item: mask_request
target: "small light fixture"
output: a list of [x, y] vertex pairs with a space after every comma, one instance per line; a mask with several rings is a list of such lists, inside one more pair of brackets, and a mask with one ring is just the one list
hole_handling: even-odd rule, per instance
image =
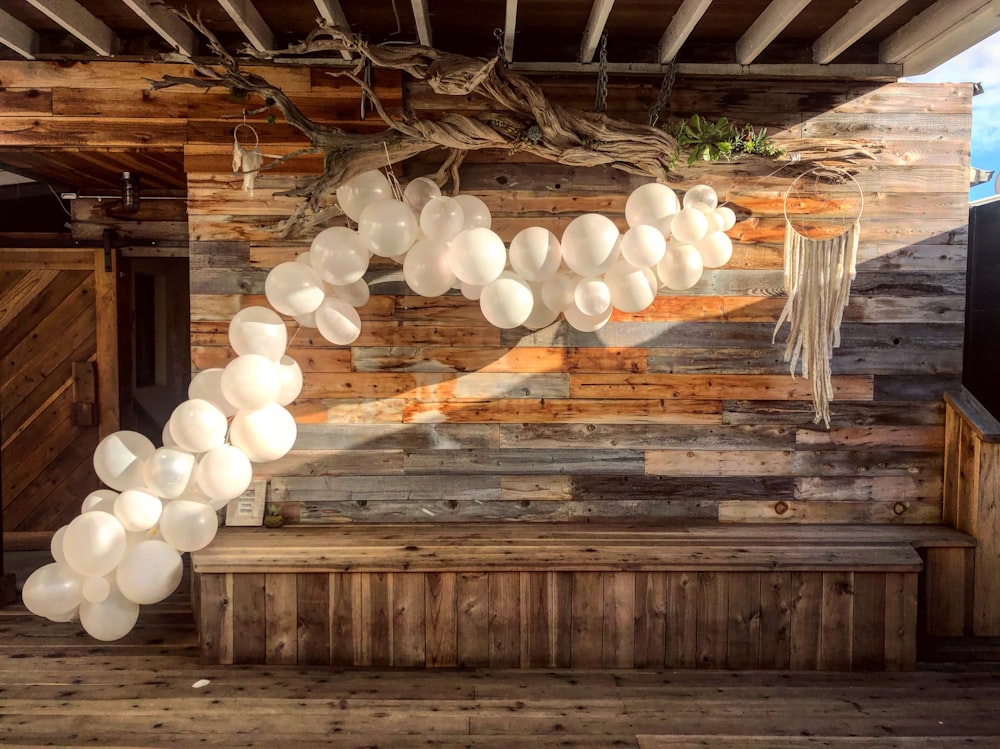
[[128, 213], [134, 213], [138, 211], [140, 206], [140, 178], [138, 173], [124, 170], [121, 174], [121, 201], [120, 206], [122, 211]]

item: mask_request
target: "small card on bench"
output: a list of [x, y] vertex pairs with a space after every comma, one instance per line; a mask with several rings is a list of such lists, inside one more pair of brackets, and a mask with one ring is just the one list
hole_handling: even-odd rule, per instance
[[268, 482], [262, 479], [253, 481], [245, 492], [227, 504], [225, 526], [258, 526], [262, 525], [267, 492]]

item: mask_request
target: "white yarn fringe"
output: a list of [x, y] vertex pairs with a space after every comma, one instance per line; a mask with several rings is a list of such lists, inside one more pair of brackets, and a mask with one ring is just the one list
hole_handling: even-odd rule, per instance
[[263, 155], [257, 146], [248, 149], [241, 146], [238, 141], [234, 139], [232, 168], [234, 174], [243, 174], [243, 180], [242, 189], [253, 197], [255, 178], [263, 163]]

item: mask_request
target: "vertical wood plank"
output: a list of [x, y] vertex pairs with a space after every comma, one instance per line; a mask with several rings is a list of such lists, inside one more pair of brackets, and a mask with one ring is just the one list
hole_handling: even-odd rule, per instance
[[795, 670], [812, 670], [818, 668], [820, 657], [821, 629], [822, 625], [821, 613], [822, 597], [822, 574], [813, 572], [791, 572], [790, 642], [790, 667]]
[[119, 339], [118, 310], [118, 267], [119, 259], [117, 250], [111, 250], [111, 268], [105, 271], [104, 250], [94, 250], [94, 264], [96, 319], [96, 348], [98, 434], [102, 439], [120, 428]]
[[369, 635], [370, 664], [374, 666], [388, 666], [392, 664], [393, 642], [393, 621], [392, 608], [394, 573], [375, 572], [364, 573], [367, 583], [364, 587], [367, 597], [365, 601], [364, 616], [365, 627]]
[[667, 598], [665, 644], [665, 658], [664, 665], [669, 668], [695, 668], [698, 659], [697, 636], [697, 602], [695, 578], [694, 573], [684, 572], [668, 572], [667, 577]]
[[959, 529], [959, 448], [960, 444], [962, 419], [952, 404], [946, 401], [945, 410], [944, 461], [944, 473], [942, 499], [942, 518], [943, 522]]
[[760, 667], [766, 669], [788, 669], [790, 660], [791, 572], [772, 572], [761, 574], [760, 643]]
[[469, 667], [489, 665], [489, 584], [487, 573], [477, 572], [471, 573], [459, 573], [456, 583], [457, 617], [457, 629], [456, 627], [458, 665]]
[[851, 669], [858, 671], [870, 671], [883, 670], [885, 663], [886, 582], [886, 574], [876, 572], [855, 572], [854, 577], [853, 639], [852, 646]]
[[431, 572], [425, 574], [425, 597], [426, 665], [432, 667], [452, 667], [457, 665], [456, 604], [456, 574], [452, 572]]
[[411, 667], [426, 665], [425, 598], [425, 583], [423, 573], [394, 573], [392, 591], [393, 600], [392, 645], [392, 664], [396, 666]]
[[199, 574], [200, 580], [199, 587], [201, 594], [199, 625], [200, 648], [202, 661], [209, 664], [233, 664], [233, 617], [232, 594], [233, 579], [231, 574]]
[[635, 574], [631, 572], [617, 571], [603, 574], [603, 626], [602, 665], [607, 668], [633, 668], [635, 661]]
[[261, 573], [241, 573], [229, 575], [232, 579], [232, 616], [234, 622], [239, 622], [239, 635], [233, 638], [233, 663], [260, 664], [265, 663], [266, 640], [265, 593], [265, 575]]
[[297, 659], [297, 584], [296, 575], [292, 573], [266, 573], [265, 578], [265, 603], [266, 640], [265, 663], [270, 664], [294, 664]]
[[958, 528], [974, 536], [979, 540], [981, 532], [979, 525], [981, 514], [980, 502], [982, 497], [980, 486], [981, 449], [982, 443], [972, 428], [963, 423], [960, 434], [958, 461]]
[[918, 577], [917, 573], [886, 573], [885, 578], [886, 601], [885, 608], [885, 669], [889, 671], [912, 670], [916, 669], [917, 617], [917, 595]]
[[514, 572], [490, 572], [488, 576], [489, 600], [489, 666], [508, 668], [520, 666], [521, 651], [520, 638], [521, 631], [520, 573]]
[[361, 633], [363, 629], [355, 624], [360, 618], [360, 587], [361, 577], [360, 573], [333, 573], [329, 575], [330, 623], [330, 652], [331, 664], [335, 666], [354, 666], [367, 665], [363, 653]]
[[697, 572], [696, 577], [697, 625], [697, 668], [724, 668], [726, 661], [726, 641], [728, 633], [728, 574], [715, 572]]
[[330, 619], [330, 598], [329, 575], [325, 573], [297, 574], [297, 599], [298, 621], [297, 664], [327, 665], [331, 664]]
[[572, 586], [572, 666], [576, 668], [601, 668], [603, 661], [603, 573], [595, 572], [574, 572]]
[[554, 665], [558, 668], [568, 668], [572, 665], [573, 591], [573, 573], [567, 572], [556, 572], [551, 575], [550, 580], [551, 621], [550, 630], [550, 650], [554, 655]]
[[822, 573], [822, 618], [819, 669], [844, 671], [850, 669], [852, 660], [854, 589], [854, 573], [840, 571]]
[[635, 667], [640, 668], [657, 668], [665, 663], [666, 612], [667, 606], [667, 572], [636, 572], [635, 577], [635, 599], [636, 605], [635, 628]]
[[978, 456], [980, 463], [977, 470], [978, 512], [976, 536], [978, 543], [975, 552], [975, 563], [976, 575], [974, 593], [973, 634], [977, 636], [1000, 636], [1000, 535], [1000, 443], [981, 443]]
[[728, 627], [726, 664], [729, 669], [755, 669], [760, 667], [761, 602], [761, 574], [754, 572], [728, 572]]
[[922, 631], [929, 636], [959, 636], [971, 634], [972, 593], [973, 577], [971, 573], [975, 550], [964, 548], [933, 547], [922, 550], [925, 561], [925, 569], [921, 576], [922, 585], [920, 601], [923, 616]]
[[520, 662], [522, 667], [533, 668], [555, 667], [554, 653], [551, 647], [553, 641], [551, 629], [554, 621], [553, 612], [554, 602], [551, 597], [554, 572], [534, 572], [520, 574], [521, 620], [521, 647]]

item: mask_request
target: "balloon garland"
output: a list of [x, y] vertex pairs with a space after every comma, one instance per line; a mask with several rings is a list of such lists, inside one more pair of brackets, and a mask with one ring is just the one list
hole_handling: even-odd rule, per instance
[[79, 516], [55, 533], [50, 546], [54, 561], [36, 570], [25, 582], [21, 596], [29, 611], [57, 622], [79, 619], [86, 632], [99, 641], [117, 640], [132, 631], [142, 606], [162, 601], [175, 591], [183, 574], [182, 554], [206, 547], [217, 534], [218, 511], [249, 488], [255, 463], [273, 462], [293, 449], [297, 424], [286, 408], [301, 392], [303, 377], [299, 365], [285, 353], [288, 344], [285, 314], [337, 345], [350, 345], [362, 331], [357, 308], [368, 302], [369, 290], [364, 278], [373, 254], [401, 263], [404, 280], [415, 293], [433, 298], [456, 288], [469, 300], [478, 300], [484, 316], [495, 327], [541, 329], [561, 316], [578, 331], [596, 331], [607, 323], [615, 309], [632, 314], [651, 305], [659, 289], [684, 290], [696, 285], [704, 270], [727, 264], [734, 248], [726, 232], [736, 223], [733, 210], [719, 206], [715, 190], [703, 184], [689, 189], [680, 203], [672, 189], [660, 183], [645, 183], [630, 194], [624, 210], [629, 228], [623, 235], [609, 218], [592, 212], [573, 219], [559, 238], [542, 226], [519, 231], [508, 248], [491, 227], [489, 207], [473, 195], [444, 196], [429, 178], [414, 178], [403, 191], [380, 171], [368, 171], [342, 184], [337, 191], [338, 203], [357, 228], [331, 227], [318, 233], [307, 252], [272, 269], [265, 282], [266, 307], [248, 307], [233, 316], [228, 341], [237, 355], [225, 368], [206, 369], [193, 376], [186, 401], [176, 407], [163, 431], [161, 448], [139, 433], [122, 430], [102, 439], [94, 453], [94, 468], [106, 488], [87, 495]]

